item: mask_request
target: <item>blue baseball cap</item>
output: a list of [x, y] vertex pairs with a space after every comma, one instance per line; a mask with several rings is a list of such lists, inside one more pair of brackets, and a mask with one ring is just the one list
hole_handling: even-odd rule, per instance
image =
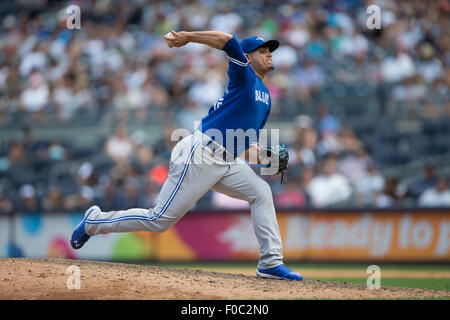
[[271, 40], [265, 41], [263, 38], [255, 36], [253, 37], [249, 37], [240, 42], [240, 45], [244, 53], [248, 53], [253, 51], [259, 48], [259, 47], [266, 46], [268, 47], [270, 52], [274, 51], [278, 48], [279, 44], [279, 40]]

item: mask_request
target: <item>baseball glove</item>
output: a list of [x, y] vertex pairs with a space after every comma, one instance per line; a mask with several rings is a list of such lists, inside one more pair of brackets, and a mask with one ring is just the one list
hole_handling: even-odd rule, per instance
[[276, 145], [261, 149], [261, 153], [260, 158], [262, 163], [266, 162], [266, 166], [271, 166], [278, 167], [277, 171], [276, 171], [275, 175], [282, 174], [281, 183], [283, 182], [284, 178], [284, 171], [287, 170], [289, 158], [288, 150], [284, 144], [279, 144], [281, 145]]

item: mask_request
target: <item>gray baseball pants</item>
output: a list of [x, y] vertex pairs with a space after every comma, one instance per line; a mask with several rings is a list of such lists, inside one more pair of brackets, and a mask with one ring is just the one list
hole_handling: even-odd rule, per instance
[[274, 207], [270, 186], [260, 177], [241, 159], [223, 158], [224, 148], [213, 141], [199, 131], [195, 132], [179, 141], [172, 150], [169, 169], [168, 177], [162, 187], [155, 207], [150, 209], [134, 208], [126, 210], [105, 212], [93, 212], [86, 221], [86, 231], [90, 236], [115, 232], [124, 232], [143, 231], [162, 232], [168, 229], [184, 216], [205, 193], [210, 189], [238, 199], [248, 201], [250, 206], [253, 227], [260, 247], [260, 256], [257, 268], [271, 268], [282, 264], [282, 243]]

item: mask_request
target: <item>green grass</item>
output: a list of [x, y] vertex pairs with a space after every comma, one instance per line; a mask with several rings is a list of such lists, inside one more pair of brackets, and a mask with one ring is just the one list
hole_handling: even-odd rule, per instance
[[[336, 269], [340, 270], [351, 269], [357, 269], [366, 270], [368, 266], [374, 264], [380, 267], [381, 271], [386, 270], [422, 271], [450, 271], [450, 264], [390, 264], [373, 262], [375, 263], [368, 263], [364, 264], [358, 263], [314, 263], [285, 263], [292, 269], [300, 270], [303, 269]], [[242, 262], [240, 263], [214, 262], [182, 262], [178, 263], [168, 262], [151, 262], [144, 264], [166, 267], [191, 268], [224, 268], [237, 269], [242, 268], [255, 269], [257, 264], [257, 263]]]
[[[386, 286], [413, 288], [427, 289], [434, 290], [445, 290], [450, 291], [450, 278], [435, 278], [431, 279], [423, 278], [381, 278], [381, 287]], [[310, 280], [317, 280], [335, 282], [345, 282], [366, 285], [368, 279], [364, 278], [315, 278]]]
[[301, 264], [293, 264], [290, 266], [298, 268], [319, 269], [337, 269], [341, 270], [350, 269], [366, 269], [370, 265], [375, 265], [379, 266], [381, 270], [393, 270], [416, 271], [450, 271], [450, 264], [391, 264], [372, 262], [374, 263], [358, 264], [320, 264], [311, 264], [307, 263]]

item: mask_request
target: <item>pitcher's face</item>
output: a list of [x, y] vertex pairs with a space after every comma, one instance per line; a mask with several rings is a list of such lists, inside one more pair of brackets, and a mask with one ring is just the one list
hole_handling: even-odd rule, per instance
[[247, 54], [247, 59], [252, 67], [257, 73], [264, 74], [264, 75], [273, 70], [274, 70], [274, 67], [272, 59], [272, 53], [270, 52], [268, 47], [260, 47], [254, 51]]

